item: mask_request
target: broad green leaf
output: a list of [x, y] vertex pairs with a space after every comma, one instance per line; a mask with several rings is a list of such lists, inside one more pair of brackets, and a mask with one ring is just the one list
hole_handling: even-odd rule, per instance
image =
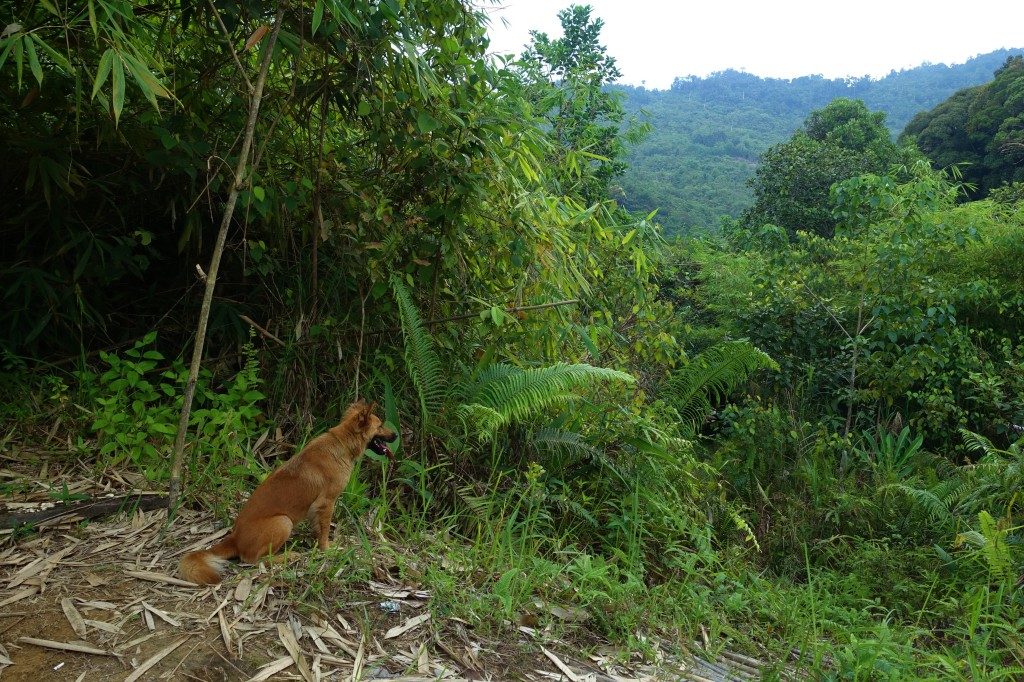
[[256, 199], [261, 202], [265, 200], [265, 190], [260, 186], [255, 186], [252, 188], [252, 192]]
[[440, 125], [430, 114], [425, 111], [420, 111], [417, 118], [417, 122], [420, 132], [425, 134], [432, 132], [437, 129]]
[[366, 116], [372, 111], [370, 103], [364, 99], [359, 102], [357, 110], [357, 114], [361, 116]]
[[500, 308], [496, 306], [492, 306], [490, 310], [490, 316], [495, 326], [501, 326], [504, 320], [504, 311]]

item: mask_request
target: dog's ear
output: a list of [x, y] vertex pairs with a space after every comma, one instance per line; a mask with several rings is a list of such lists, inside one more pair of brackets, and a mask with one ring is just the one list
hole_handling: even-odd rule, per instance
[[368, 406], [366, 409], [367, 414], [374, 414], [376, 409], [377, 405], [376, 401], [372, 401]]
[[373, 415], [375, 403], [367, 403], [365, 400], [361, 401], [359, 416], [359, 422], [361, 426], [368, 426]]

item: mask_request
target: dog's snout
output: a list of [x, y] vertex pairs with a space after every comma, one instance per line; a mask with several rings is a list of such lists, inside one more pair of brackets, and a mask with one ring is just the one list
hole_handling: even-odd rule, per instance
[[385, 429], [378, 435], [381, 439], [388, 443], [392, 443], [396, 441], [398, 437], [397, 432], [389, 429]]

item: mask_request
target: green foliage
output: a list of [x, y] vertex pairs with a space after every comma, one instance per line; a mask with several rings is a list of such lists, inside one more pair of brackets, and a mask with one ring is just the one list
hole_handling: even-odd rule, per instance
[[864, 464], [870, 467], [879, 481], [898, 481], [907, 480], [920, 466], [918, 459], [924, 440], [923, 434], [912, 437], [910, 427], [904, 427], [897, 435], [885, 430], [876, 434], [866, 433], [864, 439], [864, 447], [855, 449]]
[[[181, 402], [181, 386], [188, 372], [179, 360], [161, 368], [165, 357], [152, 349], [157, 333], [150, 333], [122, 355], [102, 353], [101, 358], [108, 368], [98, 375], [88, 371], [79, 372], [78, 379], [87, 392], [85, 398], [92, 408], [92, 419], [89, 429], [96, 435], [99, 446], [97, 465], [101, 467], [130, 465], [151, 480], [163, 480], [169, 473], [167, 457], [176, 434]], [[196, 485], [207, 485], [211, 476], [216, 480], [228, 466], [238, 466], [245, 462], [244, 439], [254, 434], [262, 414], [256, 404], [266, 397], [258, 390], [261, 383], [258, 361], [250, 348], [244, 365], [222, 393], [211, 389], [213, 378], [208, 370], [201, 374], [196, 396], [197, 407], [190, 416], [190, 433], [197, 434], [193, 446], [197, 456], [192, 458], [198, 468], [193, 474]]]
[[1024, 154], [1024, 56], [1007, 56], [991, 82], [959, 91], [930, 111], [919, 113], [906, 127], [902, 137], [913, 139], [938, 169], [955, 164], [963, 164], [964, 179], [972, 186], [971, 198], [982, 198], [1003, 184], [1024, 180], [1021, 162]]
[[[965, 188], [918, 162], [892, 175], [858, 175], [832, 186], [829, 202], [837, 229], [832, 239], [799, 232], [791, 243], [779, 227], [733, 231], [726, 239], [684, 243], [675, 247], [676, 266], [664, 288], [696, 333], [690, 338], [704, 346], [723, 338], [745, 337], [778, 361], [779, 369], [754, 386], [755, 396], [743, 404], [724, 407], [704, 453], [723, 476], [726, 489], [748, 523], [762, 552], [752, 559], [770, 575], [809, 586], [811, 618], [793, 617], [787, 635], [836, 641], [830, 679], [1013, 678], [1024, 661], [1019, 653], [1021, 534], [1019, 421], [1021, 288], [1007, 261], [1020, 258], [1021, 213], [1015, 201], [957, 203]], [[799, 599], [792, 594], [770, 608], [772, 624]], [[815, 659], [807, 667], [819, 672], [827, 663]], [[930, 635], [938, 627], [944, 632], [941, 644]], [[884, 611], [885, 618], [853, 615]]]
[[676, 410], [685, 422], [687, 431], [697, 432], [714, 408], [714, 403], [723, 401], [760, 369], [778, 369], [778, 365], [767, 355], [747, 341], [740, 340], [724, 343], [704, 351], [675, 371], [665, 383], [662, 398]]
[[[869, 428], [898, 411], [912, 429], [933, 446], [959, 448], [956, 430], [962, 426], [991, 435], [1008, 433], [1009, 425], [1020, 423], [1020, 347], [1007, 320], [1021, 314], [1020, 280], [1000, 263], [1019, 254], [1015, 241], [1004, 236], [1019, 230], [1019, 219], [988, 203], [953, 207], [957, 187], [919, 165], [908, 170], [912, 178], [905, 183], [886, 176], [862, 176], [836, 186], [833, 196], [842, 234], [829, 240], [802, 234], [793, 245], [764, 251], [763, 241], [748, 233], [737, 235], [738, 258], [709, 261], [707, 283], [692, 300], [700, 304], [705, 323], [725, 322], [720, 333], [747, 337], [779, 363], [781, 371], [769, 384], [804, 399], [815, 417], [831, 413], [850, 418], [849, 428]], [[745, 296], [718, 286], [741, 282]]]
[[1000, 528], [995, 519], [987, 511], [983, 510], [978, 514], [978, 530], [965, 531], [957, 536], [957, 544], [968, 544], [977, 549], [984, 559], [990, 573], [994, 579], [1006, 581], [1016, 578], [1014, 569], [1015, 565], [1006, 539], [1012, 529]]
[[[128, 460], [151, 478], [157, 478], [160, 463], [173, 439], [177, 427], [176, 408], [173, 398], [177, 395], [175, 384], [167, 380], [179, 378], [174, 370], [155, 371], [163, 357], [159, 352], [149, 349], [157, 335], [152, 333], [125, 352], [125, 358], [103, 352], [101, 359], [110, 367], [97, 377], [96, 412], [90, 428], [99, 436], [101, 461], [114, 466]], [[80, 380], [87, 383], [93, 377], [81, 376]]]
[[[631, 215], [616, 202], [626, 147], [642, 134], [612, 87], [618, 69], [600, 42], [601, 22], [587, 6], [561, 12], [562, 37], [537, 34], [522, 61], [490, 61], [482, 13], [460, 0], [326, 1], [288, 6], [270, 69], [250, 175], [230, 176], [264, 36], [276, 3], [135, 4], [94, 0], [81, 6], [22, 3], [0, 45], [9, 96], [0, 101], [5, 157], [0, 179], [7, 206], [0, 232], [9, 241], [0, 334], [5, 433], [32, 435], [46, 421], [73, 426], [72, 454], [97, 453], [95, 465], [134, 468], [159, 481], [180, 405], [185, 370], [177, 358], [193, 332], [195, 271], [233, 182], [242, 184], [210, 327], [218, 357], [206, 358], [192, 419], [190, 490], [196, 500], [229, 484], [249, 489], [266, 471], [247, 445], [266, 429], [263, 413], [298, 443], [356, 394], [383, 400], [385, 417], [404, 434], [395, 468], [364, 458], [342, 501], [354, 532], [380, 528], [395, 544], [362, 543], [312, 555], [320, 574], [348, 578], [305, 582], [290, 597], [307, 601], [336, 599], [346, 580], [366, 580], [382, 557], [433, 592], [432, 606], [498, 632], [524, 617], [567, 630], [547, 604], [586, 612], [586, 629], [634, 645], [653, 634], [689, 641], [704, 629], [711, 640], [789, 659], [795, 645], [812, 677], [1011, 677], [1021, 666], [1020, 548], [1024, 355], [1020, 338], [1024, 213], [1010, 185], [994, 201], [955, 205], [965, 189], [891, 143], [881, 115], [854, 100], [838, 100], [807, 118], [805, 130], [770, 153], [759, 179], [787, 196], [769, 223], [729, 224], [724, 239], [666, 245], [650, 214]], [[733, 157], [728, 173], [692, 154], [693, 192], [718, 177], [748, 175], [759, 154], [834, 96], [879, 93], [868, 81], [797, 80], [799, 114], [762, 79], [736, 74], [680, 82], [664, 99], [637, 88], [629, 98], [698, 104], [742, 131], [725, 135], [689, 109], [684, 127], [696, 147]], [[666, 145], [657, 163], [671, 170], [678, 145]], [[941, 91], [944, 74], [925, 68], [931, 89]], [[264, 326], [257, 342], [241, 314]], [[77, 360], [77, 375], [58, 370]]]

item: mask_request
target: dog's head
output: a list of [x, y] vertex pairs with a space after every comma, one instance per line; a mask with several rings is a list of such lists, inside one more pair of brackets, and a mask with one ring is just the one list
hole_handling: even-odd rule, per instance
[[375, 413], [376, 403], [367, 403], [363, 399], [350, 405], [347, 415], [353, 418], [355, 428], [368, 448], [376, 453], [387, 457], [390, 461], [394, 462], [394, 455], [387, 444], [397, 441], [398, 434], [393, 430], [386, 427], [383, 422]]

